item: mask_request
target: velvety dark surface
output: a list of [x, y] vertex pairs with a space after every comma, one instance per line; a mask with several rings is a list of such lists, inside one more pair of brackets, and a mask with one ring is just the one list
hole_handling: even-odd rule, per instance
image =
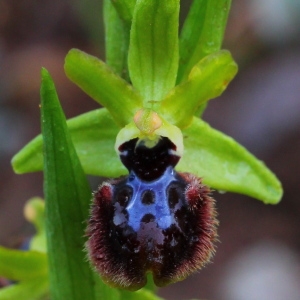
[[140, 288], [145, 285], [147, 272], [152, 272], [156, 285], [163, 286], [181, 280], [202, 267], [210, 260], [214, 253], [217, 234], [216, 229], [217, 222], [214, 201], [210, 196], [210, 189], [202, 184], [201, 179], [188, 173], [176, 173], [174, 167], [179, 158], [171, 152], [177, 148], [168, 138], [161, 138], [154, 147], [148, 148], [142, 140], [134, 139], [124, 143], [119, 148], [122, 161], [129, 170], [129, 175], [123, 178], [111, 180], [102, 184], [94, 197], [87, 233], [88, 239], [87, 248], [91, 262], [106, 281], [117, 286], [133, 290]]
[[165, 171], [168, 166], [172, 166], [174, 168], [179, 161], [180, 157], [172, 154], [171, 155], [172, 151], [176, 151], [176, 147], [169, 139], [165, 137], [161, 137], [157, 144], [153, 148], [148, 148], [143, 141], [139, 142], [137, 138], [126, 142], [121, 145], [118, 150], [120, 151], [120, 158], [125, 167], [130, 171], [134, 171], [137, 176], [143, 180], [147, 181], [151, 181], [156, 179], [161, 176]]

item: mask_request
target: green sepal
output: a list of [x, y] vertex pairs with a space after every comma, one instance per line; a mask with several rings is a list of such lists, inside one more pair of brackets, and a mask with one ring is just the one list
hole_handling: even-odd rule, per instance
[[41, 276], [32, 280], [25, 281], [5, 287], [0, 289], [0, 300], [15, 300], [19, 299], [26, 300], [40, 300], [49, 299], [49, 285], [48, 276]]
[[177, 83], [179, 83], [186, 79], [192, 68], [199, 60], [209, 54], [220, 50], [222, 43], [227, 21], [231, 3], [231, 0], [194, 0], [191, 7], [188, 15], [185, 21], [180, 35], [179, 48], [180, 57]]
[[84, 236], [86, 226], [85, 222], [88, 218], [91, 195], [91, 191], [72, 142], [65, 118], [57, 96], [54, 84], [48, 72], [43, 68], [42, 74], [41, 97], [42, 101], [41, 105], [44, 160], [44, 191], [46, 202], [46, 223], [47, 245], [49, 264], [50, 292], [52, 300], [65, 299], [79, 300], [86, 299], [92, 300], [101, 299], [116, 300], [119, 295], [118, 291], [107, 286], [101, 281], [99, 276], [93, 272], [86, 258], [83, 248], [86, 240]]
[[111, 0], [104, 0], [103, 4], [103, 8], [105, 31], [105, 43], [106, 63], [112, 70], [116, 74], [128, 81], [129, 79], [127, 60], [129, 44], [130, 26], [123, 21], [120, 17], [116, 9]]
[[65, 59], [65, 71], [67, 76], [85, 92], [91, 97], [102, 105], [106, 107], [111, 114], [116, 123], [121, 127], [123, 127], [131, 121], [135, 112], [142, 107], [142, 100], [139, 94], [124, 80], [117, 75], [101, 60], [95, 57], [76, 49], [70, 50]]
[[[275, 204], [280, 200], [282, 193], [282, 189], [280, 183], [272, 172], [267, 169], [267, 167], [231, 138], [220, 132], [212, 128], [206, 123], [195, 117], [194, 118], [192, 124], [187, 128], [183, 130], [184, 142], [184, 154], [178, 166], [179, 171], [190, 172], [204, 178], [205, 182], [214, 189], [225, 191], [230, 191], [245, 194], [261, 200], [267, 203]], [[86, 174], [114, 177], [126, 174], [127, 172], [113, 149], [116, 137], [118, 133], [118, 128], [109, 117], [107, 110], [103, 109], [99, 109], [69, 120], [69, 128], [75, 146]], [[42, 165], [40, 161], [41, 155], [42, 141], [37, 142], [37, 137], [15, 156], [14, 161], [14, 167], [25, 172], [29, 172], [33, 163], [28, 160], [36, 161], [42, 170]], [[34, 147], [30, 144], [34, 142]]]
[[229, 83], [235, 76], [238, 68], [229, 51], [223, 50], [211, 54], [205, 57], [193, 67], [186, 81], [175, 87], [161, 103], [161, 106], [158, 111], [160, 113], [171, 123], [181, 128], [188, 126], [191, 123], [193, 116], [198, 108], [203, 104], [209, 100], [219, 96], [226, 88]]
[[131, 30], [129, 52], [129, 74], [134, 87], [138, 89], [144, 99], [144, 103], [143, 107], [155, 109], [157, 104], [155, 102], [159, 101], [174, 87], [176, 79], [178, 66], [178, 29], [179, 7], [179, 0], [138, 0], [135, 6]]
[[46, 254], [34, 250], [26, 251], [17, 250], [9, 249], [0, 246], [0, 276], [12, 280], [17, 281], [26, 280], [30, 280], [38, 277], [47, 275], [48, 266]]
[[260, 200], [267, 204], [275, 204], [279, 202], [282, 196], [283, 191], [280, 182], [272, 172], [260, 161], [251, 154], [242, 146], [238, 144], [235, 140], [212, 128], [205, 122], [198, 118], [194, 117], [192, 124], [187, 128], [183, 130], [185, 150], [183, 157], [179, 163], [177, 169], [183, 172], [189, 172], [202, 177], [206, 184], [217, 190], [234, 192], [244, 194]]
[[[101, 108], [78, 116], [67, 121], [69, 130], [72, 135], [72, 140], [75, 146], [79, 158], [82, 163], [85, 173], [88, 174], [109, 177], [117, 177], [128, 172], [127, 171], [120, 161], [114, 149], [114, 147], [117, 135], [120, 129], [114, 122], [107, 109]], [[12, 164], [14, 171], [19, 174], [44, 170], [43, 169], [43, 144], [41, 135], [39, 135], [30, 142], [12, 158]]]

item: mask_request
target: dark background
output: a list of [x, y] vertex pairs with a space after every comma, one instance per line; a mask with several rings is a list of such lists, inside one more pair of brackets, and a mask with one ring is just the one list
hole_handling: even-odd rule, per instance
[[[269, 166], [282, 181], [285, 193], [282, 202], [275, 206], [267, 205], [245, 196], [228, 193], [222, 195], [215, 192], [220, 221], [218, 250], [212, 264], [187, 280], [160, 290], [160, 294], [167, 299], [180, 300], [195, 298], [223, 300], [265, 300], [300, 299], [300, 158], [300, 0], [233, 0], [224, 46], [231, 51], [239, 65], [240, 71], [225, 93], [219, 99], [211, 101], [204, 117], [210, 124], [233, 137]], [[101, 1], [93, 0], [84, 1], [34, 0], [0, 0], [0, 204], [0, 244], [11, 247], [17, 247], [34, 232], [23, 216], [23, 204], [32, 196], [42, 196], [42, 173], [15, 175], [10, 166], [11, 157], [40, 131], [39, 100], [40, 69], [45, 66], [53, 76], [64, 109], [68, 118], [98, 107], [98, 104], [85, 95], [64, 76], [63, 61], [68, 49], [76, 47], [104, 59], [104, 42], [101, 12]], [[191, 1], [183, 1], [186, 6]], [[185, 7], [181, 9], [184, 16]], [[99, 181], [93, 177], [92, 182]]]

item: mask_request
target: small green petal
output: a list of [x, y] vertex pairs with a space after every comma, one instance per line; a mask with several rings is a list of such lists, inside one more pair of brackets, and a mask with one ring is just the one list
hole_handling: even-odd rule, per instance
[[185, 21], [180, 37], [179, 44], [180, 54], [180, 58], [177, 83], [179, 83], [186, 79], [192, 68], [199, 60], [209, 54], [220, 50], [222, 43], [226, 25], [231, 3], [231, 0], [194, 0], [188, 15]]
[[47, 276], [41, 276], [40, 278], [36, 278], [32, 280], [24, 281], [20, 283], [11, 285], [0, 289], [0, 300], [35, 300], [48, 299], [49, 289], [49, 284]]
[[206, 123], [198, 118], [194, 117], [192, 124], [187, 128], [183, 130], [185, 150], [184, 155], [178, 165], [178, 171], [193, 173], [203, 178], [204, 182], [208, 185], [217, 190], [234, 192], [244, 194], [260, 200], [267, 204], [275, 204], [279, 202], [282, 196], [283, 191], [280, 182], [272, 172], [260, 161], [251, 154], [234, 140], [222, 133], [212, 128]]
[[158, 112], [159, 112], [170, 122], [181, 128], [188, 126], [191, 123], [193, 116], [198, 108], [207, 101], [220, 95], [226, 88], [229, 83], [237, 73], [237, 66], [229, 51], [223, 50], [209, 55], [204, 58], [194, 66], [189, 75], [187, 80], [173, 89], [162, 102]]
[[132, 86], [115, 74], [112, 71], [102, 60], [76, 49], [71, 49], [67, 55], [65, 61], [65, 71], [68, 77], [92, 98], [108, 109], [117, 124], [122, 127], [130, 122], [135, 112], [142, 106], [142, 102], [141, 98], [137, 92], [133, 90]]
[[28, 280], [42, 276], [48, 275], [47, 274], [48, 269], [47, 264], [47, 254], [32, 250], [28, 251], [24, 251], [8, 249], [0, 246], [0, 276], [8, 279], [17, 281], [24, 280]]
[[[107, 110], [102, 108], [78, 116], [67, 121], [68, 127], [71, 134], [73, 142], [85, 172], [87, 174], [109, 177], [116, 177], [127, 172], [114, 150], [114, 148], [116, 137], [120, 129], [114, 122], [111, 116]], [[12, 158], [12, 165], [15, 172], [21, 174], [31, 172], [39, 171], [43, 170], [43, 144], [41, 135], [39, 135], [30, 142]]]
[[142, 95], [144, 99], [144, 108], [155, 108], [155, 103], [150, 101], [159, 101], [167, 94], [170, 89], [174, 87], [177, 74], [178, 62], [178, 28], [179, 6], [179, 0], [138, 0], [135, 7], [130, 37], [129, 58], [129, 71], [132, 82]]

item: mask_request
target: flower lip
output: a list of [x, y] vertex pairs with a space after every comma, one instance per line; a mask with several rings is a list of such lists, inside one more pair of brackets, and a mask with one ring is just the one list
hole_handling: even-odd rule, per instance
[[168, 138], [164, 137], [160, 137], [156, 143], [153, 147], [148, 147], [146, 140], [140, 140], [137, 138], [128, 141], [119, 146], [120, 159], [129, 172], [133, 171], [141, 180], [148, 181], [152, 181], [162, 176], [167, 168], [170, 166], [174, 168], [179, 161], [181, 156], [176, 155], [176, 148], [175, 144], [171, 142]]
[[[146, 274], [151, 271], [156, 286], [163, 286], [183, 279], [204, 266], [211, 258], [214, 253], [217, 235], [216, 230], [217, 223], [213, 199], [209, 196], [210, 192], [209, 188], [202, 184], [201, 179], [189, 173], [178, 173], [170, 166], [160, 179], [147, 183], [136, 176], [134, 181], [131, 174], [127, 176], [104, 183], [95, 194], [88, 227], [86, 233], [89, 238], [86, 245], [90, 261], [101, 275], [104, 281], [113, 286], [134, 291], [146, 285]], [[145, 196], [151, 200], [143, 201]]]

